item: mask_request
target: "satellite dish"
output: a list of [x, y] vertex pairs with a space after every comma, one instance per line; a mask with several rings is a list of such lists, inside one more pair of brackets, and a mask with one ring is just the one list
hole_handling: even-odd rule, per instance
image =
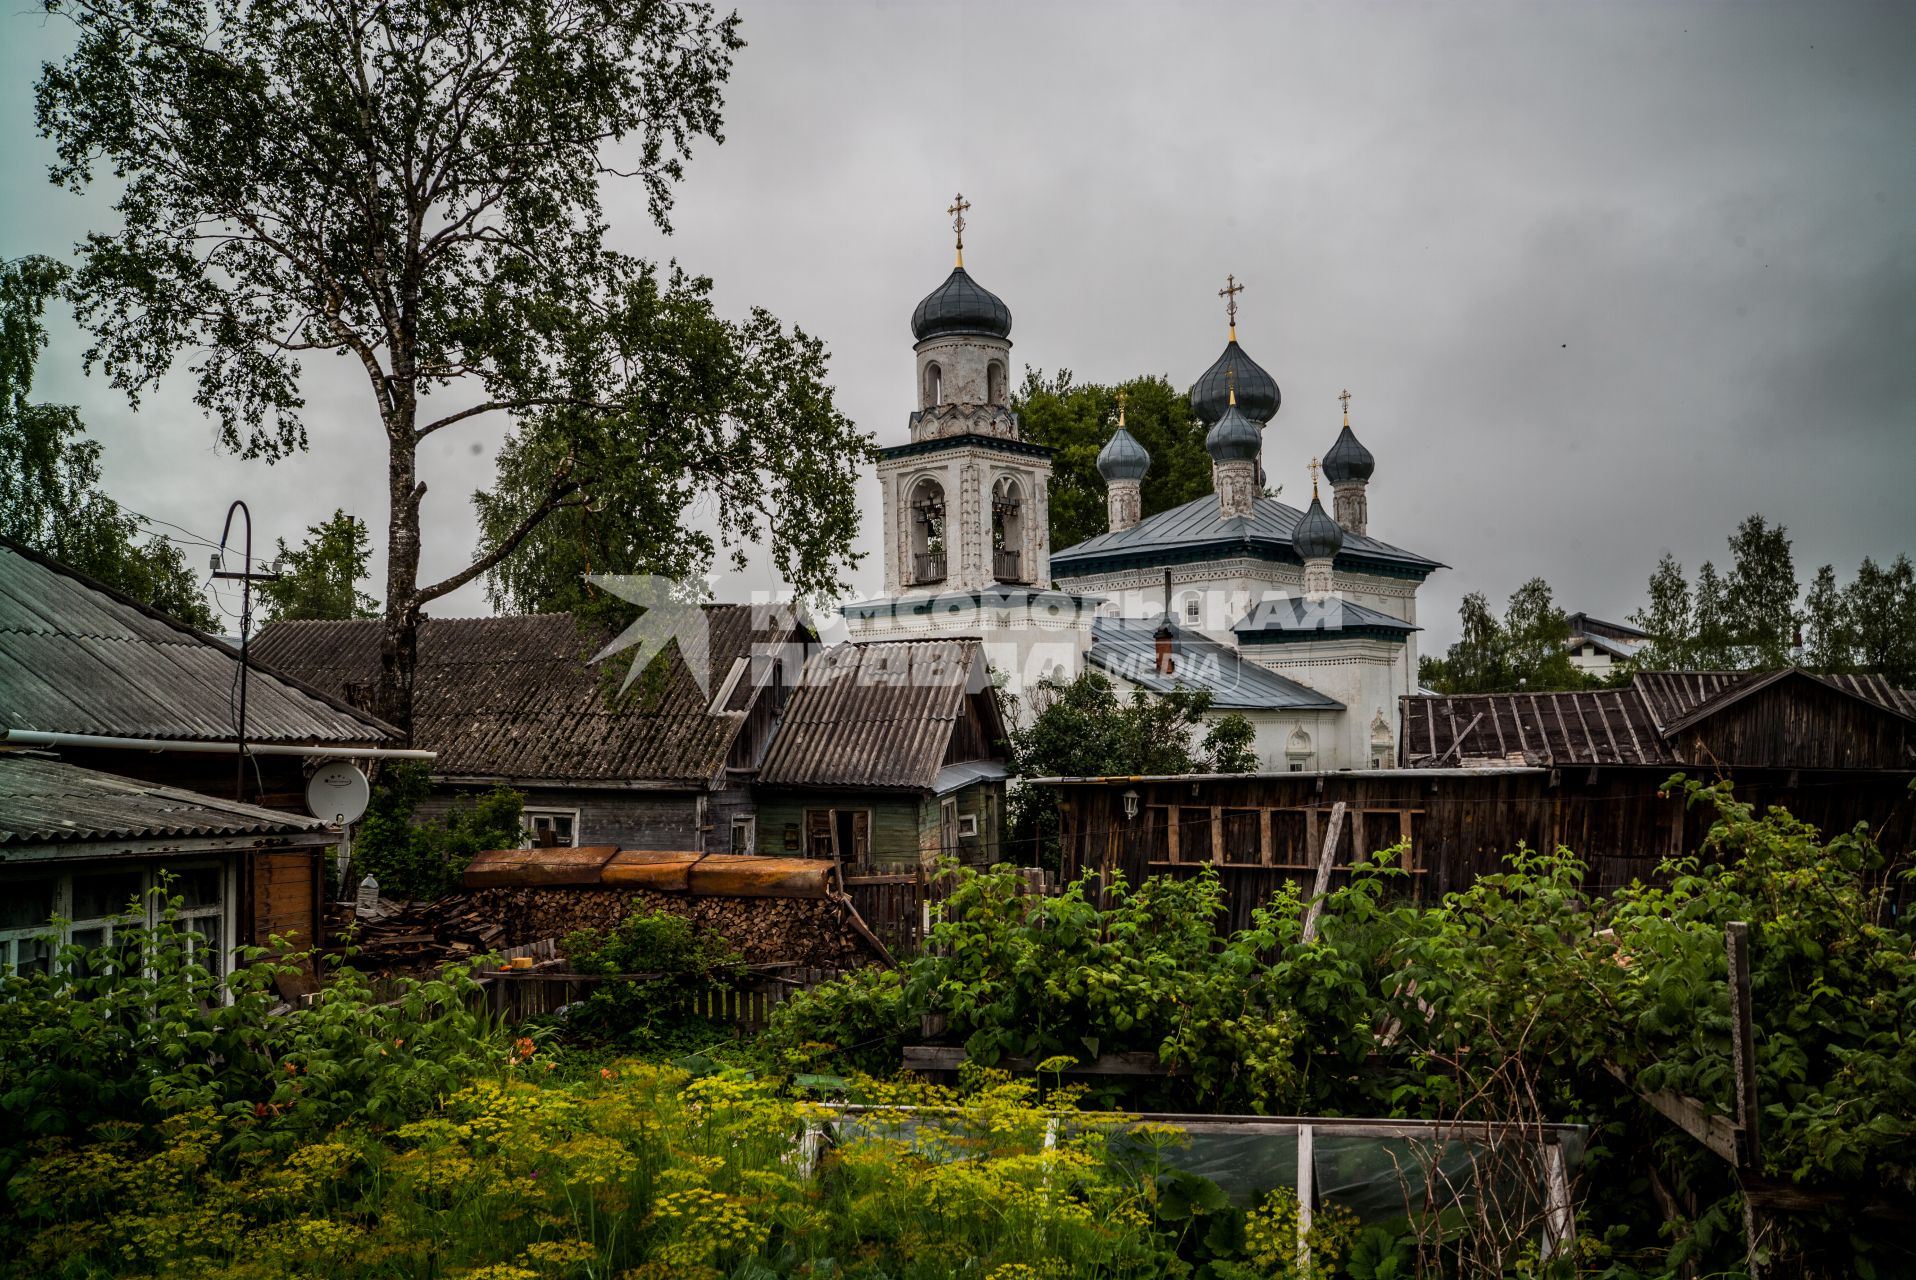
[[309, 812], [325, 821], [344, 824], [356, 821], [367, 809], [370, 791], [366, 775], [356, 766], [347, 762], [335, 762], [319, 767], [308, 782], [306, 796]]

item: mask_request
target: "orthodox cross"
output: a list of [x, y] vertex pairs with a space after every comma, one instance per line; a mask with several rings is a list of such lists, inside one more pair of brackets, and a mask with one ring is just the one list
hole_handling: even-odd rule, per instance
[[1237, 312], [1236, 295], [1244, 291], [1245, 286], [1237, 283], [1233, 274], [1227, 276], [1227, 286], [1219, 291], [1219, 296], [1227, 299], [1227, 315], [1229, 322], [1231, 340], [1235, 340], [1235, 319]]
[[1311, 473], [1313, 489], [1313, 498], [1315, 501], [1318, 497], [1318, 483], [1317, 479], [1320, 466], [1319, 460], [1313, 457], [1308, 465]]
[[1347, 428], [1349, 424], [1348, 417], [1348, 403], [1351, 397], [1351, 393], [1346, 388], [1338, 397], [1343, 404], [1344, 424]]
[[960, 193], [955, 196], [953, 204], [946, 211], [953, 216], [953, 225], [956, 235], [957, 265], [962, 268], [962, 235], [965, 225], [964, 212], [973, 206]]
[[1118, 412], [1118, 425], [1121, 429], [1125, 424], [1125, 412], [1127, 396], [1126, 390], [1122, 387], [1117, 390], [1116, 397]]

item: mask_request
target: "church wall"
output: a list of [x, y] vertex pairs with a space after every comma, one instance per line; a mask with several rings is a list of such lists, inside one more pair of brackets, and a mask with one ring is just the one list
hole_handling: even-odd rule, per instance
[[1244, 655], [1272, 671], [1296, 680], [1343, 703], [1347, 710], [1326, 727], [1334, 743], [1326, 748], [1337, 760], [1320, 768], [1361, 768], [1370, 765], [1372, 724], [1380, 714], [1390, 735], [1392, 760], [1398, 734], [1399, 696], [1411, 691], [1408, 647], [1389, 640], [1342, 640], [1322, 643], [1303, 642], [1247, 647]]

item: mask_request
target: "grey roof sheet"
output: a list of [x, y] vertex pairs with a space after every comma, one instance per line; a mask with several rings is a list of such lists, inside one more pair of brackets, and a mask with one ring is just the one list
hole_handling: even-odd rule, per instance
[[9, 848], [24, 845], [109, 840], [290, 834], [321, 829], [326, 824], [307, 815], [277, 811], [105, 773], [43, 757], [0, 752], [0, 861], [7, 860]]
[[1339, 632], [1381, 632], [1404, 635], [1422, 628], [1356, 602], [1334, 595], [1321, 602], [1314, 602], [1302, 595], [1273, 597], [1256, 605], [1232, 630], [1243, 641], [1278, 638], [1304, 640], [1336, 637]]
[[[1304, 513], [1270, 497], [1257, 497], [1251, 516], [1223, 518], [1216, 494], [1208, 494], [1149, 517], [1126, 530], [1101, 534], [1051, 555], [1053, 575], [1060, 579], [1097, 572], [1105, 563], [1141, 557], [1159, 561], [1179, 562], [1242, 553], [1301, 562], [1290, 542], [1293, 531]], [[1366, 561], [1423, 575], [1445, 565], [1374, 538], [1347, 532], [1336, 563], [1344, 566]]]
[[[601, 667], [587, 664], [608, 638], [599, 631], [582, 629], [570, 613], [422, 621], [414, 693], [414, 743], [438, 752], [433, 772], [450, 777], [602, 782], [647, 781], [699, 786], [719, 775], [743, 720], [738, 714], [709, 714], [710, 700], [753, 646], [783, 644], [794, 634], [794, 624], [770, 611], [755, 620], [751, 605], [708, 605], [710, 688], [702, 692], [674, 646], [667, 677], [652, 688], [642, 679], [624, 699], [612, 700], [628, 659], [617, 656]], [[380, 622], [277, 622], [263, 630], [254, 647], [271, 662], [341, 696], [371, 687], [379, 668]], [[725, 710], [746, 710], [759, 687], [748, 678], [733, 687]]]
[[1161, 624], [1157, 619], [1099, 619], [1093, 622], [1093, 643], [1086, 657], [1090, 663], [1143, 688], [1161, 693], [1180, 688], [1209, 690], [1216, 710], [1341, 710], [1343, 703], [1242, 657], [1234, 650], [1194, 631], [1173, 625], [1177, 659], [1169, 676], [1157, 672], [1155, 634]]
[[1525, 764], [1529, 765], [1674, 764], [1680, 762], [1669, 743], [1672, 733], [1773, 682], [1794, 676], [1818, 682], [1907, 717], [1916, 718], [1916, 692], [1898, 688], [1877, 676], [1821, 676], [1788, 668], [1770, 672], [1639, 672], [1622, 688], [1545, 693], [1506, 693], [1402, 698], [1402, 761], [1407, 765]]
[[[237, 650], [10, 541], [0, 542], [0, 726], [21, 730], [177, 740], [231, 740], [236, 730]], [[247, 734], [255, 742], [379, 744], [397, 738], [396, 732], [375, 718], [271, 670], [255, 666], [248, 682]]]
[[934, 789], [968, 694], [987, 690], [979, 640], [965, 638], [848, 643], [822, 651], [808, 663], [803, 681], [787, 706], [757, 777], [760, 784], [782, 786]]

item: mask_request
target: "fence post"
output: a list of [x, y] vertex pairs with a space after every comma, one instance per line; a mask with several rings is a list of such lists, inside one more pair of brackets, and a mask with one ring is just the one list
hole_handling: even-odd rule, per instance
[[1297, 1131], [1298, 1148], [1296, 1177], [1298, 1209], [1297, 1216], [1297, 1247], [1298, 1269], [1301, 1275], [1311, 1274], [1311, 1254], [1308, 1239], [1313, 1220], [1314, 1178], [1314, 1152], [1313, 1129], [1308, 1125], [1299, 1125]]
[[[1726, 924], [1726, 950], [1732, 1011], [1732, 1041], [1737, 1127], [1737, 1166], [1739, 1174], [1760, 1172], [1760, 1138], [1753, 1037], [1753, 1018], [1748, 929], [1748, 922], [1734, 921]], [[1749, 1280], [1761, 1280], [1758, 1246], [1758, 1217], [1746, 1194], [1742, 1199]]]

